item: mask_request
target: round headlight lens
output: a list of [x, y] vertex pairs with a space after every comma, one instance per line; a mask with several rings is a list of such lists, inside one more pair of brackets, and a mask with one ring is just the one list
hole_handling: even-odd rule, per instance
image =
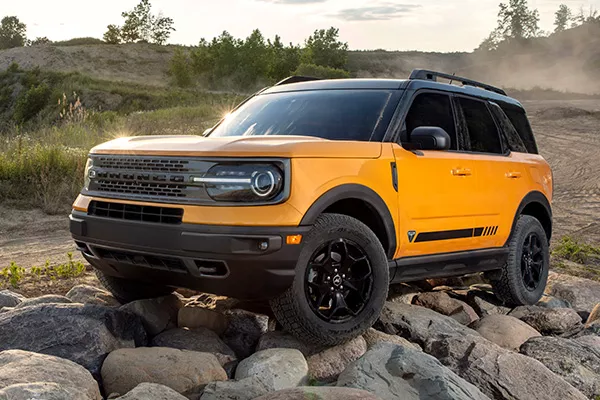
[[268, 171], [255, 171], [252, 176], [252, 180], [251, 187], [252, 191], [259, 197], [268, 197], [272, 194], [275, 189], [277, 184], [275, 176], [272, 172], [267, 170]]

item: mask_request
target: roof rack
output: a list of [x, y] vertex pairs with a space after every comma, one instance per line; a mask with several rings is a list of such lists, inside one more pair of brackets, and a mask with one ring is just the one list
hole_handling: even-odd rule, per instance
[[474, 86], [480, 88], [497, 93], [498, 94], [506, 96], [506, 92], [502, 89], [483, 83], [457, 76], [433, 71], [428, 70], [414, 69], [409, 78], [411, 80], [424, 80], [437, 81], [438, 77], [452, 81], [456, 81], [460, 82], [464, 85]]
[[307, 76], [291, 76], [282, 80], [273, 86], [277, 86], [289, 84], [303, 82], [319, 80], [322, 78], [311, 77]]

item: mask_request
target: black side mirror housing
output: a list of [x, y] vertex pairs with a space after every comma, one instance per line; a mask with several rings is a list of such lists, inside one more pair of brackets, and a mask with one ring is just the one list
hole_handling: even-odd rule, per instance
[[451, 139], [448, 133], [443, 128], [437, 127], [424, 126], [422, 127], [418, 127], [413, 130], [410, 136], [410, 141], [412, 149], [427, 150], [446, 150], [450, 149], [451, 143]]

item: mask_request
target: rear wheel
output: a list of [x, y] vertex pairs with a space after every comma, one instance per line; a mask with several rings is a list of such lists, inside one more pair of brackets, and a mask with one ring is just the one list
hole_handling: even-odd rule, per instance
[[296, 266], [296, 274], [292, 287], [279, 297], [271, 301], [271, 306], [276, 317], [283, 327], [301, 340], [323, 345], [336, 345], [349, 340], [365, 332], [377, 319], [382, 309], [387, 296], [389, 281], [389, 272], [385, 252], [377, 237], [366, 225], [355, 219], [344, 215], [334, 214], [323, 214], [317, 221], [304, 240], [302, 251]]
[[96, 269], [95, 270], [98, 279], [101, 283], [120, 303], [125, 304], [136, 300], [160, 297], [173, 293], [175, 289], [164, 285], [150, 284], [143, 282], [115, 277], [107, 275]]
[[549, 271], [549, 246], [546, 234], [540, 222], [532, 216], [522, 215], [517, 222], [509, 244], [509, 255], [507, 263], [503, 268], [497, 278], [491, 281], [496, 296], [507, 305], [515, 306], [522, 305], [531, 305], [537, 303], [544, 293]]

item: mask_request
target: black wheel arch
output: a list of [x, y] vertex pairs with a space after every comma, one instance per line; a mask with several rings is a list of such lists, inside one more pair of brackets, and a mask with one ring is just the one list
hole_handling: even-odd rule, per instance
[[[316, 200], [307, 211], [301, 221], [300, 225], [310, 225], [314, 224], [318, 217], [325, 212], [332, 212], [344, 214], [356, 218], [371, 228], [379, 239], [386, 252], [388, 259], [393, 259], [396, 249], [396, 228], [390, 211], [383, 199], [373, 190], [363, 185], [357, 184], [343, 184], [327, 191]], [[347, 206], [363, 204], [364, 209]]]
[[519, 206], [514, 217], [510, 235], [505, 245], [508, 245], [513, 235], [518, 218], [522, 215], [529, 215], [536, 218], [542, 225], [546, 234], [549, 243], [552, 233], [552, 211], [550, 203], [547, 198], [542, 192], [536, 191], [530, 192], [524, 197]]

